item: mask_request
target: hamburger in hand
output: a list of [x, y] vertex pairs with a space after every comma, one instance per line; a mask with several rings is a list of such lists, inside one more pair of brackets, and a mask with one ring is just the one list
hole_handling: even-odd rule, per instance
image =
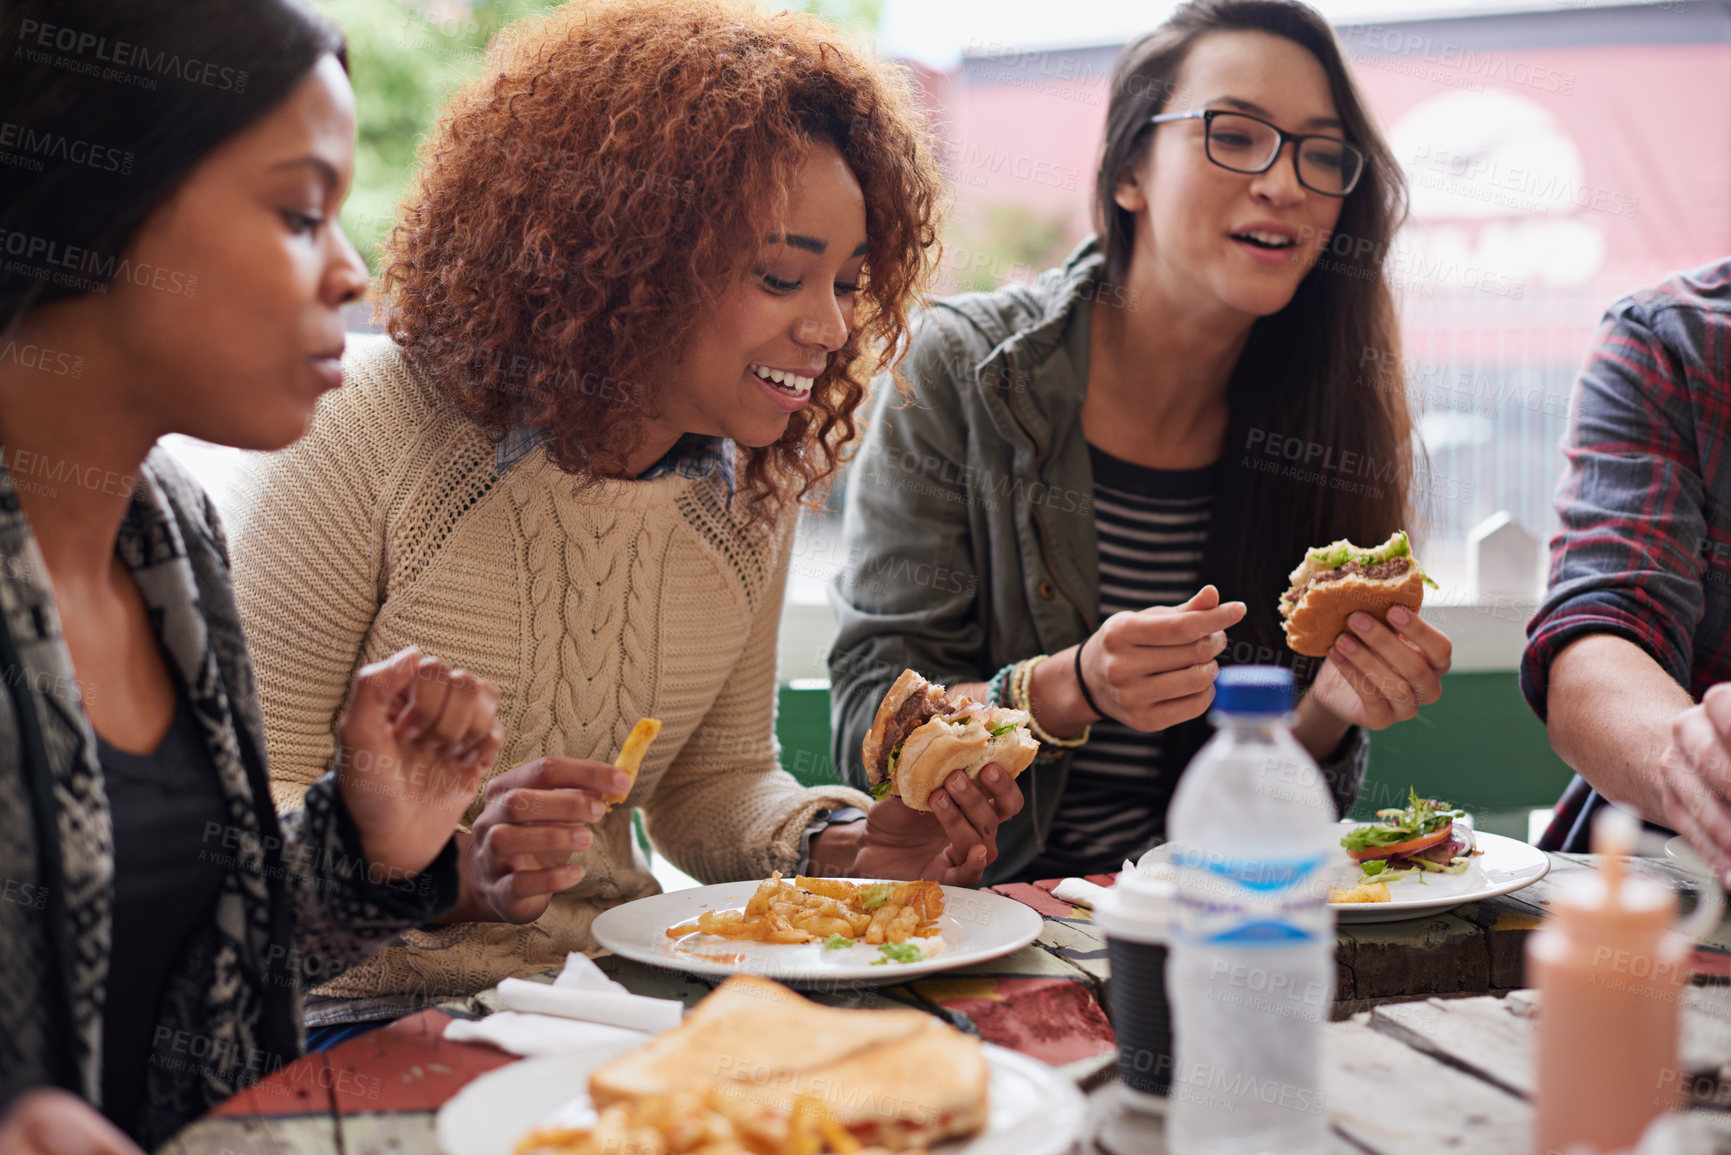
[[1291, 587], [1280, 599], [1280, 611], [1289, 647], [1297, 653], [1313, 657], [1325, 657], [1335, 640], [1346, 628], [1351, 613], [1362, 611], [1386, 623], [1387, 611], [1399, 604], [1416, 613], [1422, 605], [1424, 585], [1436, 586], [1415, 563], [1406, 533], [1397, 530], [1384, 544], [1369, 548], [1359, 547], [1344, 539], [1311, 550], [1290, 576]]
[[965, 697], [953, 702], [946, 698], [943, 686], [932, 684], [909, 668], [902, 673], [884, 697], [862, 746], [862, 756], [874, 798], [895, 794], [911, 809], [930, 812], [929, 795], [958, 769], [975, 779], [986, 765], [995, 763], [1013, 780], [1032, 762], [1040, 746], [1028, 731], [1028, 713], [974, 702]]

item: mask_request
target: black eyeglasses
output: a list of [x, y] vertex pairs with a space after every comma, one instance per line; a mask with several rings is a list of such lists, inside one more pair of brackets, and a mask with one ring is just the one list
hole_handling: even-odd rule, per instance
[[1260, 118], [1248, 114], [1211, 109], [1151, 116], [1150, 124], [1196, 119], [1205, 121], [1205, 153], [1214, 164], [1239, 173], [1258, 174], [1268, 171], [1275, 163], [1288, 140], [1295, 144], [1293, 162], [1298, 181], [1306, 188], [1328, 196], [1343, 197], [1352, 192], [1364, 170], [1365, 155], [1358, 147], [1336, 137], [1312, 134], [1291, 134]]

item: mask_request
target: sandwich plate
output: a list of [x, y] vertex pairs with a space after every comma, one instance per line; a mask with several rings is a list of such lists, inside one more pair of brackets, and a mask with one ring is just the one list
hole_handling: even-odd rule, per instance
[[[1462, 905], [1518, 891], [1544, 878], [1550, 866], [1548, 855], [1529, 844], [1506, 837], [1474, 831], [1475, 844], [1481, 851], [1462, 874], [1430, 873], [1404, 876], [1389, 883], [1390, 901], [1373, 903], [1330, 903], [1338, 925], [1399, 921], [1439, 915]], [[1341, 849], [1337, 862], [1330, 866], [1326, 880], [1335, 887], [1349, 887], [1358, 883], [1360, 868]], [[1149, 852], [1148, 860], [1163, 861], [1167, 846]], [[1367, 823], [1344, 821], [1340, 823], [1341, 834]]]
[[[586, 1126], [595, 1120], [585, 1089], [590, 1071], [632, 1044], [593, 1051], [533, 1058], [502, 1067], [476, 1078], [439, 1110], [436, 1121], [438, 1141], [445, 1155], [513, 1155], [516, 1141], [533, 1128], [545, 1126]], [[1062, 1155], [1081, 1134], [1085, 1114], [1084, 1099], [1075, 1086], [1049, 1066], [1013, 1051], [984, 1043], [988, 1075], [988, 1121], [984, 1131], [970, 1138], [949, 1141], [931, 1148], [932, 1155]]]
[[[592, 923], [596, 943], [618, 955], [650, 965], [704, 975], [754, 974], [795, 986], [840, 981], [872, 985], [897, 983], [919, 976], [994, 959], [1024, 947], [1037, 938], [1043, 925], [1040, 915], [1022, 903], [990, 892], [949, 886], [942, 887], [945, 906], [936, 939], [911, 939], [929, 956], [915, 963], [887, 962], [877, 947], [858, 944], [835, 951], [818, 942], [782, 944], [729, 940], [695, 932], [676, 939], [666, 935], [670, 927], [694, 921], [702, 912], [743, 909], [760, 884], [757, 880], [685, 889], [647, 897], [607, 910]], [[883, 880], [849, 879], [857, 883]]]
[[[1388, 883], [1388, 902], [1335, 902], [1335, 923], [1396, 923], [1408, 918], [1429, 918], [1464, 904], [1515, 892], [1542, 879], [1551, 868], [1551, 861], [1543, 851], [1512, 838], [1473, 831], [1473, 838], [1483, 852], [1460, 874], [1411, 874]], [[1331, 882], [1338, 887], [1350, 887], [1359, 881], [1359, 866], [1342, 851]], [[1341, 823], [1341, 835], [1365, 823]]]
[[[1462, 874], [1431, 873], [1405, 876], [1387, 884], [1392, 899], [1385, 903], [1332, 903], [1339, 924], [1397, 921], [1438, 915], [1464, 904], [1511, 893], [1541, 880], [1549, 870], [1549, 856], [1533, 846], [1511, 838], [1474, 831], [1477, 848], [1481, 851]], [[1331, 884], [1343, 887], [1357, 884], [1360, 869], [1342, 850]], [[1365, 823], [1347, 821], [1340, 824], [1342, 834]]]

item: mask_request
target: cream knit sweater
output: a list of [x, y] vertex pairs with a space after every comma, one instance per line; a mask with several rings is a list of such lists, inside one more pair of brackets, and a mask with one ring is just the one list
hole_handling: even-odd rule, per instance
[[430, 380], [383, 337], [351, 341], [343, 388], [323, 398], [310, 432], [289, 450], [248, 460], [229, 503], [235, 584], [266, 717], [273, 796], [278, 809], [292, 809], [333, 757], [333, 727], [356, 669], [413, 643], [497, 684], [508, 734], [495, 773], [549, 753], [611, 762], [636, 719], [654, 715], [665, 722], [628, 800], [597, 827], [582, 881], [531, 925], [471, 924], [419, 931], [316, 992], [368, 1002], [311, 1007], [312, 1022], [386, 1014], [562, 965], [567, 951], [592, 948], [589, 925], [600, 911], [658, 891], [632, 838], [631, 809], [641, 807], [654, 845], [682, 870], [710, 883], [756, 878], [795, 866], [800, 836], [819, 808], [871, 803], [846, 787], [803, 789], [779, 767], [774, 729], [776, 640], [794, 518], [771, 530], [750, 529], [719, 476], [611, 482], [579, 492], [539, 448], [499, 476], [489, 438], [442, 399]]

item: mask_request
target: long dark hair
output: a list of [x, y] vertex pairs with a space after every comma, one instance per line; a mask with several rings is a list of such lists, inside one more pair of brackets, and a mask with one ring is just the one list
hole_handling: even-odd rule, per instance
[[[1134, 217], [1112, 199], [1121, 174], [1138, 164], [1150, 146], [1149, 117], [1167, 109], [1184, 59], [1198, 38], [1217, 31], [1262, 31], [1288, 38], [1311, 52], [1324, 67], [1346, 135], [1367, 153], [1365, 173], [1343, 205], [1336, 229], [1318, 262], [1283, 310], [1255, 322], [1229, 389], [1233, 422], [1223, 461], [1218, 525], [1207, 569], [1227, 598], [1244, 598], [1251, 608], [1241, 631], [1257, 644], [1284, 651], [1276, 604], [1287, 574], [1309, 547], [1340, 537], [1371, 545], [1407, 524], [1412, 423], [1396, 368], [1400, 364], [1398, 322], [1382, 263], [1405, 212], [1405, 190], [1397, 163], [1365, 106], [1330, 27], [1313, 8], [1288, 0], [1191, 0], [1157, 29], [1125, 47], [1114, 68], [1104, 150], [1096, 184], [1095, 210], [1109, 283], [1123, 284], [1130, 265]], [[1288, 471], [1257, 469], [1257, 464], [1300, 467]]]
[[206, 155], [279, 104], [325, 54], [334, 54], [347, 68], [345, 42], [335, 27], [300, 0], [10, 0], [0, 11], [0, 150], [8, 154], [0, 168], [0, 333], [31, 308], [96, 290], [107, 284], [140, 225]]
[[[1134, 217], [1112, 199], [1119, 177], [1142, 160], [1150, 144], [1149, 119], [1175, 99], [1181, 65], [1198, 39], [1215, 32], [1259, 31], [1281, 36], [1308, 50], [1324, 68], [1346, 136], [1367, 153], [1365, 172], [1345, 202], [1324, 253], [1284, 309], [1256, 321], [1228, 388], [1231, 417], [1203, 570], [1227, 598], [1247, 601], [1247, 618], [1231, 632], [1222, 661], [1290, 664], [1307, 685], [1321, 663], [1295, 655], [1285, 645], [1276, 601], [1307, 548], [1341, 538], [1375, 545], [1411, 519], [1409, 488], [1414, 462], [1412, 423], [1402, 374], [1397, 314], [1383, 266], [1393, 237], [1406, 215], [1406, 193], [1399, 166], [1366, 106], [1329, 24], [1314, 9], [1292, 0], [1190, 0], [1155, 30], [1127, 46], [1118, 58], [1111, 81], [1106, 137], [1095, 189], [1095, 214], [1110, 283], [1123, 284], [1131, 261]], [[1187, 736], [1199, 741], [1200, 725]]]

